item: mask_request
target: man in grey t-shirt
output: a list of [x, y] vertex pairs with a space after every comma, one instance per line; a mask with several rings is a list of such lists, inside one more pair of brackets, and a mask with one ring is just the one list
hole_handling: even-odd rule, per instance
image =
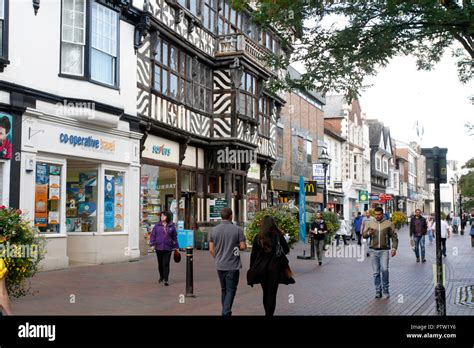
[[221, 214], [222, 221], [218, 226], [214, 227], [210, 235], [209, 242], [209, 251], [216, 261], [217, 272], [220, 280], [221, 288], [222, 316], [232, 316], [232, 306], [239, 282], [240, 270], [242, 266], [239, 252], [246, 249], [246, 241], [243, 229], [237, 226], [232, 223], [232, 210], [226, 207], [222, 209]]

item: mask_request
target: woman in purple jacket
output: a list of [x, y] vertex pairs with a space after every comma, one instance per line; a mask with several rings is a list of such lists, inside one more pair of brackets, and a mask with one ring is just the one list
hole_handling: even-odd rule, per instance
[[159, 272], [160, 276], [159, 283], [164, 282], [165, 287], [169, 285], [168, 281], [170, 269], [170, 262], [172, 251], [179, 248], [177, 238], [177, 233], [176, 228], [173, 222], [173, 217], [172, 213], [168, 211], [164, 211], [161, 215], [161, 221], [155, 225], [152, 231], [150, 239], [150, 246], [153, 246], [157, 255]]

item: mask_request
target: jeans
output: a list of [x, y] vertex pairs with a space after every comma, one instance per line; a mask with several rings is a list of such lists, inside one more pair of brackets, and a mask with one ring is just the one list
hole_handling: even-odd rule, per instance
[[418, 259], [420, 256], [420, 249], [421, 251], [421, 258], [424, 259], [425, 259], [425, 239], [424, 235], [420, 235], [422, 236], [416, 236], [414, 237], [415, 245], [415, 254]]
[[357, 243], [360, 247], [362, 245], [361, 240], [362, 236], [360, 231], [356, 231], [355, 233], [356, 233], [357, 239]]
[[170, 270], [170, 262], [172, 251], [166, 251], [156, 250], [156, 256], [157, 254], [159, 272], [160, 276], [160, 280], [168, 281]]
[[237, 288], [239, 282], [240, 270], [230, 270], [228, 271], [218, 270], [218, 275], [220, 280], [221, 288], [222, 316], [231, 316], [233, 311], [231, 311], [234, 300], [236, 294]]
[[324, 239], [320, 240], [314, 239], [314, 246], [316, 250], [316, 255], [319, 262], [322, 262], [323, 258], [325, 242]]
[[381, 250], [369, 249], [372, 256], [372, 264], [376, 293], [381, 294], [383, 289], [383, 293], [389, 293], [389, 250]]
[[431, 229], [429, 229], [428, 232], [429, 241], [432, 242], [433, 242], [433, 230]]
[[341, 236], [345, 246], [346, 245], [348, 244], [346, 240], [346, 236], [344, 235], [340, 235], [336, 234], [336, 246], [340, 245], [339, 244], [339, 240]]
[[441, 238], [441, 251], [442, 255], [446, 256], [446, 242], [447, 238]]
[[273, 316], [275, 311], [276, 305], [276, 299], [279, 283], [277, 279], [272, 279], [271, 277], [267, 277], [267, 279], [264, 279], [261, 284], [263, 292], [263, 303], [265, 311], [265, 316]]

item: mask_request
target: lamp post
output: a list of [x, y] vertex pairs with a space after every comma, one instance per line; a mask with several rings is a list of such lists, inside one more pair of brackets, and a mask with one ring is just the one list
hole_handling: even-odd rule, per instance
[[455, 198], [454, 189], [454, 185], [456, 182], [456, 180], [452, 177], [449, 182], [452, 186], [452, 190], [453, 200], [452, 198], [453, 206], [452, 204], [453, 208], [453, 212], [455, 213]]
[[319, 157], [319, 162], [323, 165], [324, 173], [324, 183], [323, 204], [323, 210], [326, 211], [327, 207], [327, 203], [328, 199], [327, 194], [328, 196], [327, 187], [327, 169], [331, 162], [331, 159], [328, 153], [326, 148], [323, 148], [323, 149]]

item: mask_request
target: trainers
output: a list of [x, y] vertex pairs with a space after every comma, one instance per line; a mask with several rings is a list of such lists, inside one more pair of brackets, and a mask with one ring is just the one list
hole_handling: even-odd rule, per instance
[[370, 253], [367, 253], [367, 257], [370, 257]]
[[416, 262], [420, 262], [420, 259], [418, 258], [416, 258]]
[[163, 278], [160, 278], [158, 282], [161, 283], [163, 282]]
[[321, 260], [319, 263], [319, 266], [323, 265], [322, 264]]
[[426, 259], [422, 259], [422, 262], [425, 263], [426, 261]]
[[164, 284], [165, 286], [169, 286], [169, 285], [168, 281], [165, 281]]
[[383, 293], [383, 298], [386, 299], [390, 298], [390, 294], [388, 293]]
[[380, 293], [376, 293], [375, 298], [378, 299], [382, 297], [382, 294]]

